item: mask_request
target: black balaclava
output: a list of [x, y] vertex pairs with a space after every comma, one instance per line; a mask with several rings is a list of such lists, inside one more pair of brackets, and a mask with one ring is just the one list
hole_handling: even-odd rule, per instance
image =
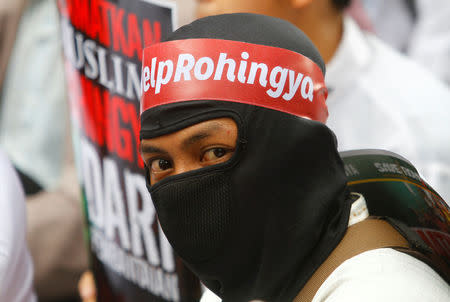
[[[275, 110], [236, 102], [211, 100], [197, 100], [160, 105], [146, 110], [141, 115], [141, 139], [152, 138], [171, 133], [200, 122], [221, 117], [231, 117], [238, 125], [238, 139], [235, 153], [228, 162], [165, 178], [154, 185], [150, 185], [148, 171], [146, 179], [162, 228], [177, 253], [206, 286], [227, 302], [237, 302], [260, 299], [272, 302], [279, 301], [292, 301], [309, 278], [341, 240], [347, 228], [350, 204], [346, 187], [346, 178], [333, 133], [322, 123]], [[249, 14], [231, 14], [203, 18], [179, 29], [169, 37], [170, 41], [203, 38], [239, 41], [287, 49], [304, 55], [316, 63], [324, 74], [324, 64], [318, 52], [306, 36], [290, 23], [271, 17]]]

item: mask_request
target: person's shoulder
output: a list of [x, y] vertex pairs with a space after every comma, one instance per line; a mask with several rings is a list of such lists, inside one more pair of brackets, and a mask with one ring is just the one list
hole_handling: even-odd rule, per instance
[[32, 284], [33, 268], [26, 244], [26, 219], [25, 198], [20, 181], [14, 168], [5, 153], [0, 150], [0, 230], [0, 301], [36, 301], [35, 297], [32, 290]]
[[7, 262], [0, 264], [0, 275], [6, 270], [5, 266], [8, 266], [15, 257], [19, 254], [25, 240], [26, 213], [25, 204], [25, 198], [21, 184], [16, 172], [6, 154], [0, 149], [0, 229], [0, 255], [2, 258], [0, 262], [5, 261]]
[[20, 212], [24, 211], [25, 196], [20, 181], [16, 172], [9, 159], [5, 153], [0, 149], [0, 180], [1, 184], [0, 195], [0, 204], [3, 212], [8, 212], [9, 216], [13, 213]]
[[0, 234], [0, 249], [4, 257], [11, 257], [16, 251], [16, 249], [24, 239], [25, 233], [25, 223], [26, 219], [25, 214], [25, 198], [21, 184], [16, 172], [6, 154], [0, 149], [0, 180], [1, 184], [0, 189], [0, 228], [2, 231]]
[[369, 251], [356, 256], [346, 261], [342, 264], [327, 278], [318, 291], [312, 302], [328, 301], [326, 302], [339, 301], [346, 301], [350, 302], [357, 301], [406, 301], [410, 302], [415, 301], [450, 301], [450, 286], [431, 268], [426, 264], [415, 258], [403, 253], [390, 249], [383, 248]]
[[8, 157], [4, 151], [0, 149], [0, 175], [1, 179], [6, 181], [10, 178], [8, 177], [13, 174], [13, 168], [11, 163]]

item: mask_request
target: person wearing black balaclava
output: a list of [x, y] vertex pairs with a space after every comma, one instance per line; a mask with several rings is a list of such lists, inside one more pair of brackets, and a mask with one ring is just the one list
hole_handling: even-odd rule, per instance
[[[348, 228], [352, 203], [361, 202], [362, 196], [348, 193], [344, 169], [337, 150], [335, 135], [324, 125], [328, 114], [325, 103], [327, 92], [323, 82], [324, 64], [316, 49], [306, 36], [294, 26], [280, 19], [250, 14], [232, 14], [203, 18], [179, 29], [170, 36], [167, 42], [151, 46], [144, 51], [141, 110], [141, 152], [146, 165], [147, 182], [162, 228], [174, 249], [206, 286], [226, 301], [236, 302], [260, 299], [267, 301], [292, 301], [344, 237]], [[420, 270], [422, 277], [406, 279], [422, 286], [421, 300], [431, 298], [435, 300], [450, 297], [449, 287], [429, 266], [405, 254], [410, 266]], [[342, 280], [326, 289], [336, 297], [356, 298]], [[386, 288], [388, 295], [402, 301], [412, 298], [411, 291], [398, 296], [406, 286], [394, 285]], [[359, 296], [360, 301], [382, 296], [369, 293], [370, 297]]]

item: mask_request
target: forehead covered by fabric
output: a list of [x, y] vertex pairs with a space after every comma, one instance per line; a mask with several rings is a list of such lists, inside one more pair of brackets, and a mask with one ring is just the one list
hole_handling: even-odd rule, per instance
[[141, 114], [146, 110], [159, 106], [172, 103], [201, 100], [216, 100], [243, 103], [273, 109], [325, 123], [328, 116], [326, 104], [327, 90], [325, 86], [322, 71], [317, 64], [307, 57], [293, 51], [276, 47], [235, 41], [216, 39], [188, 39], [171, 41], [157, 44], [145, 49], [142, 70], [142, 89]]
[[303, 55], [293, 51], [277, 47], [229, 40], [207, 39], [194, 39], [176, 40], [157, 44], [149, 47], [144, 50], [142, 73], [142, 87], [141, 114], [148, 109], [167, 104], [190, 101], [207, 100], [227, 101], [254, 105], [284, 112], [322, 122], [326, 122], [328, 115], [326, 104], [327, 91], [322, 70], [315, 62]]

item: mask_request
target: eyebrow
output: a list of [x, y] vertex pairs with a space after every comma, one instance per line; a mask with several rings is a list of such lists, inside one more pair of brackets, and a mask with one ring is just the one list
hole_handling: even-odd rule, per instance
[[143, 153], [156, 153], [167, 154], [169, 153], [165, 150], [161, 149], [160, 148], [149, 145], [145, 145], [141, 143], [140, 146], [140, 152]]
[[213, 122], [215, 123], [211, 123], [204, 129], [203, 129], [189, 137], [183, 140], [182, 145], [185, 148], [197, 142], [207, 138], [211, 136], [213, 132], [217, 130], [222, 128], [222, 126], [218, 123]]
[[[197, 142], [207, 138], [211, 136], [213, 131], [224, 128], [218, 123], [211, 123], [204, 129], [203, 129], [187, 138], [182, 141], [181, 145], [186, 148]], [[139, 147], [141, 153], [153, 153], [168, 154], [169, 152], [163, 149], [150, 145], [143, 144], [141, 143]]]
[[209, 137], [211, 134], [207, 132], [199, 132], [201, 133], [197, 133], [183, 140], [182, 145], [184, 147], [188, 147], [193, 144], [204, 139]]

